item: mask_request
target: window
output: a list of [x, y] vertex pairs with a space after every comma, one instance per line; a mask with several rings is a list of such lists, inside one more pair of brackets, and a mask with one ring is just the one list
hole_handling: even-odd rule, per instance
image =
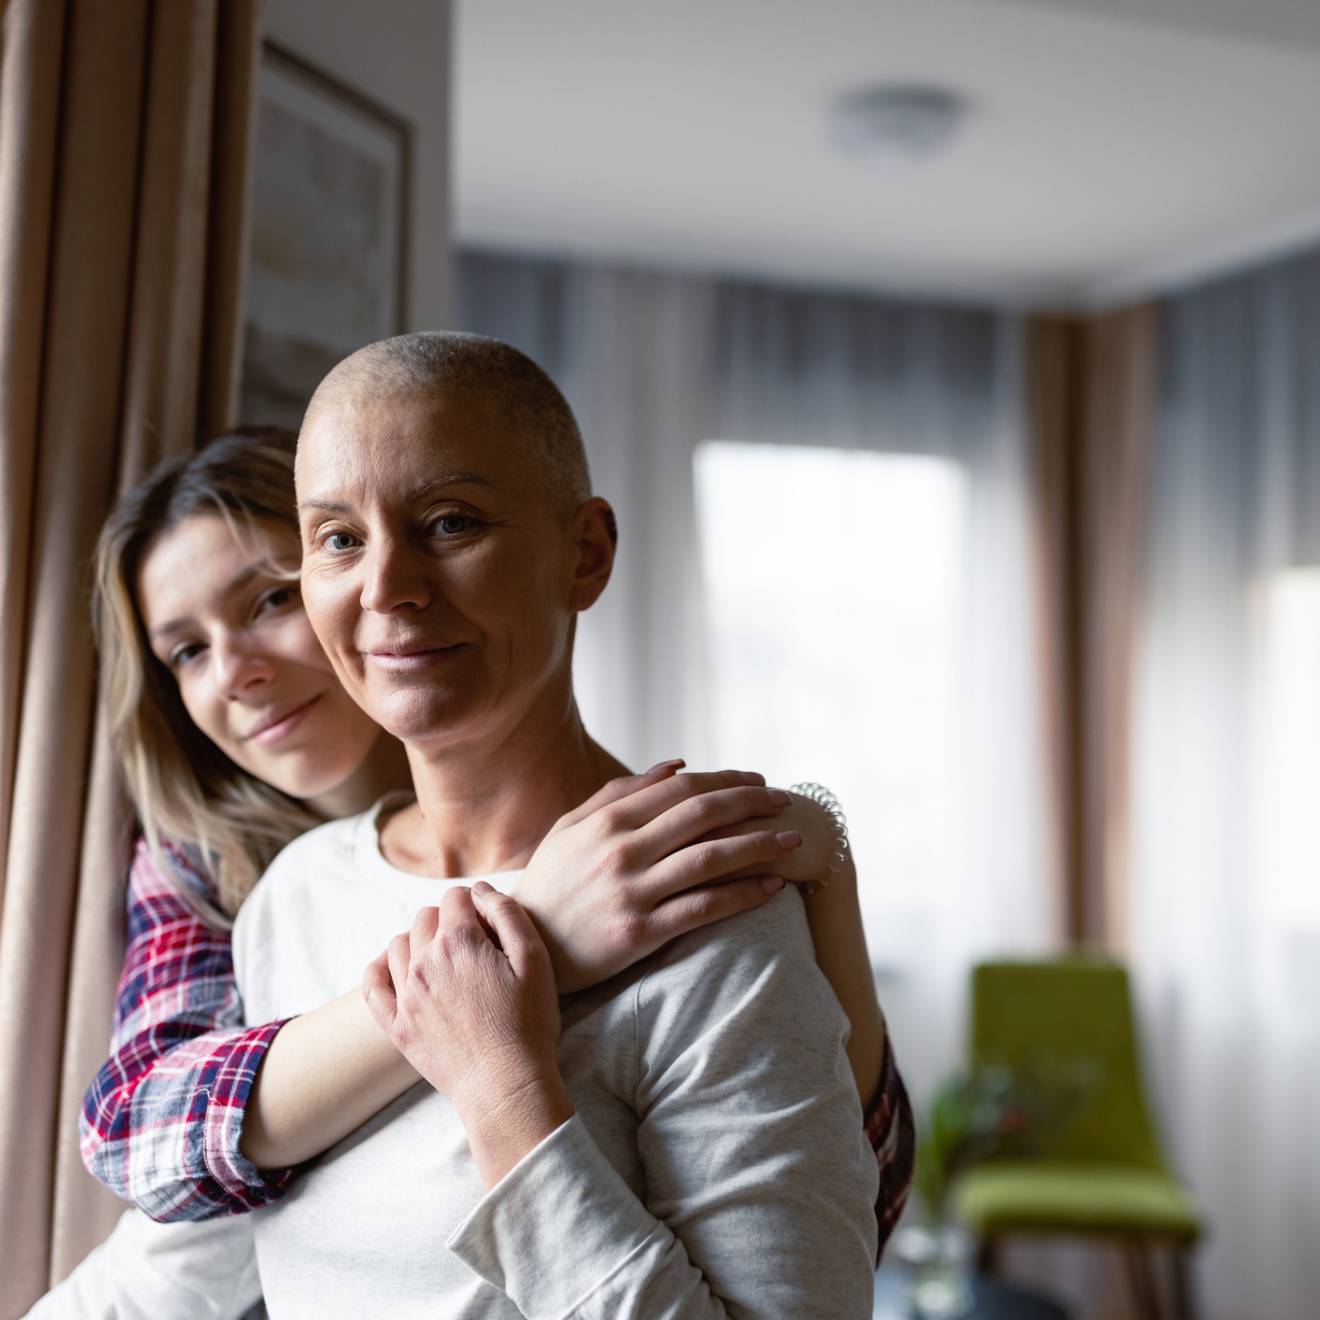
[[1310, 567], [1277, 572], [1264, 582], [1254, 597], [1256, 656], [1250, 691], [1250, 860], [1253, 892], [1275, 923], [1320, 932], [1320, 810], [1316, 807], [1320, 781], [1320, 583], [1320, 568]]
[[780, 783], [815, 778], [837, 792], [846, 812], [862, 879], [862, 901], [876, 962], [903, 962], [905, 921], [957, 898], [959, 876], [964, 877], [964, 757], [960, 753], [965, 684], [966, 501], [962, 471], [948, 459], [830, 449], [711, 441], [698, 447], [695, 470], [701, 559], [707, 601], [711, 755], [715, 764], [752, 764]]

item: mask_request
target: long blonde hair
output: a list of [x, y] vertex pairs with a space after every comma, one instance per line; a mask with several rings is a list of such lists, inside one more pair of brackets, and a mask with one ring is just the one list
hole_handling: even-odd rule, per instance
[[[93, 618], [100, 653], [111, 736], [149, 849], [161, 870], [191, 905], [216, 926], [226, 927], [273, 856], [292, 839], [321, 821], [308, 807], [237, 766], [190, 720], [173, 677], [149, 646], [137, 599], [137, 578], [142, 559], [156, 538], [193, 515], [220, 515], [236, 532], [258, 521], [298, 531], [293, 471], [295, 435], [275, 427], [226, 433], [195, 454], [166, 461], [119, 501], [102, 528], [95, 559]], [[165, 842], [197, 850], [214, 884], [215, 903], [204, 902], [180, 879]]]

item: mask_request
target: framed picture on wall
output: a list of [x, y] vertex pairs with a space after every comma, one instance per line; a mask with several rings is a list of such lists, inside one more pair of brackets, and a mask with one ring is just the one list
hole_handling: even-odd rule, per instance
[[411, 126], [397, 114], [276, 44], [265, 43], [259, 80], [253, 177], [252, 220], [239, 418], [242, 423], [297, 426], [313, 389], [332, 364], [361, 345], [399, 332], [405, 327]]

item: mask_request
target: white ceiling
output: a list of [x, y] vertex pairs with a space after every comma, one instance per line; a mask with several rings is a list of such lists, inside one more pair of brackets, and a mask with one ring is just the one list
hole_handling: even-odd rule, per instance
[[[657, 0], [462, 0], [456, 14], [456, 231], [460, 240], [621, 260], [1017, 303], [1094, 305], [1177, 283], [1320, 235], [1320, 0]], [[828, 143], [826, 108], [839, 91], [878, 80], [937, 82], [965, 94], [973, 109], [951, 148], [924, 163], [842, 157]]]

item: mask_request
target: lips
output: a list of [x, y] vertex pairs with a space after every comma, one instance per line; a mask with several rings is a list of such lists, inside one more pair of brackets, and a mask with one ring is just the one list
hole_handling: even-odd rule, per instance
[[456, 643], [442, 646], [420, 641], [409, 641], [396, 643], [366, 651], [364, 656], [386, 672], [403, 673], [417, 672], [447, 661], [451, 656], [465, 648], [466, 643]]
[[300, 722], [302, 715], [320, 699], [320, 693], [304, 701], [284, 704], [273, 708], [264, 715], [255, 727], [243, 736], [243, 741], [259, 740], [263, 742], [276, 741]]
[[371, 648], [365, 652], [372, 657], [402, 658], [455, 649], [464, 643], [443, 644], [421, 639], [414, 640], [391, 642]]

